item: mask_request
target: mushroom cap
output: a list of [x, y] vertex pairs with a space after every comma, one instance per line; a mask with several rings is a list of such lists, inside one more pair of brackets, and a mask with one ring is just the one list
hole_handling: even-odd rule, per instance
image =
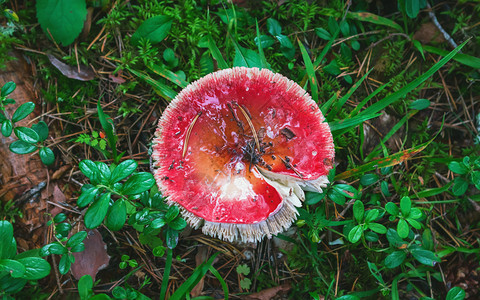
[[304, 190], [320, 191], [328, 183], [327, 175], [333, 164], [334, 154], [333, 139], [328, 125], [318, 106], [299, 85], [283, 76], [264, 69], [238, 67], [212, 73], [189, 85], [181, 91], [165, 110], [159, 122], [153, 143], [153, 156], [155, 171], [155, 178], [160, 189], [167, 198], [167, 203], [178, 205], [187, 221], [196, 229], [203, 224], [203, 232], [226, 240], [259, 241], [265, 236], [270, 237], [288, 228], [296, 218], [297, 211], [295, 206], [300, 206], [304, 198]]

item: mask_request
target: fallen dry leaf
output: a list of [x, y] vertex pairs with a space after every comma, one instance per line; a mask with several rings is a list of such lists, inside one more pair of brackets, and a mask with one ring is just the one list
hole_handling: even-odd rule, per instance
[[113, 75], [114, 74], [109, 74], [109, 78], [115, 83], [120, 84], [122, 84], [127, 81], [123, 78], [122, 77]]
[[96, 273], [97, 274], [99, 270], [103, 269], [108, 266], [110, 258], [107, 253], [107, 247], [99, 231], [95, 229], [96, 230], [89, 230], [87, 237], [84, 241], [85, 246], [85, 250], [82, 252], [74, 253], [75, 261], [74, 265], [72, 263], [71, 271], [74, 277], [78, 280], [83, 276], [89, 274], [95, 282]]
[[423, 44], [427, 44], [431, 42], [438, 43], [442, 43], [446, 41], [444, 37], [436, 26], [431, 22], [427, 23], [425, 23], [421, 25], [420, 29], [413, 35], [413, 39], [419, 41]]
[[68, 65], [59, 60], [55, 57], [52, 55], [48, 54], [47, 56], [52, 64], [64, 75], [69, 78], [78, 80], [83, 81], [88, 81], [94, 79], [95, 75], [93, 70], [89, 67], [88, 66], [80, 65], [80, 68], [73, 66]]
[[269, 288], [256, 293], [251, 294], [244, 297], [243, 299], [248, 300], [270, 300], [285, 294], [291, 289], [291, 287], [290, 283], [288, 283], [275, 287]]

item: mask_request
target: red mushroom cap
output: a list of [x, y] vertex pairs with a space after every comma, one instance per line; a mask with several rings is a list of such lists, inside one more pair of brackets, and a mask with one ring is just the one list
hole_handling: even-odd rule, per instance
[[296, 218], [297, 210], [304, 198], [304, 190], [320, 191], [328, 183], [327, 175], [332, 166], [334, 155], [334, 147], [331, 132], [318, 106], [300, 86], [283, 76], [264, 69], [242, 67], [222, 70], [208, 75], [191, 84], [181, 91], [165, 110], [160, 120], [153, 144], [153, 157], [156, 169], [155, 178], [168, 203], [179, 205], [186, 220], [196, 229], [203, 223], [203, 232], [226, 240], [259, 241], [265, 236], [270, 237], [288, 228]]

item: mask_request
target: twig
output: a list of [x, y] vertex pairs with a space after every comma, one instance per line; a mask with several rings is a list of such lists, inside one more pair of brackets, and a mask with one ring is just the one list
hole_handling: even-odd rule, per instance
[[[457, 48], [458, 46], [451, 36], [445, 31], [441, 25], [433, 12], [432, 7], [427, 2], [428, 14], [432, 21], [438, 29], [443, 35], [444, 37], [447, 41], [453, 48]], [[457, 52], [461, 53], [461, 49]]]

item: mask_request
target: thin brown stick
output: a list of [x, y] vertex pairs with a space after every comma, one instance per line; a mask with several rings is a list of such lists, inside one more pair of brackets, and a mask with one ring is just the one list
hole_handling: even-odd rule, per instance
[[250, 127], [252, 131], [253, 137], [254, 135], [255, 142], [259, 151], [260, 151], [260, 146], [257, 134], [254, 127], [252, 122], [250, 118], [246, 112], [241, 106], [237, 104], [237, 105], [242, 113], [245, 117], [247, 121], [247, 122]]
[[202, 113], [203, 112], [199, 112], [192, 121], [187, 130], [186, 136], [185, 139], [183, 151], [182, 156], [182, 158], [184, 158], [187, 150], [189, 138], [190, 138], [191, 132], [196, 122]]

